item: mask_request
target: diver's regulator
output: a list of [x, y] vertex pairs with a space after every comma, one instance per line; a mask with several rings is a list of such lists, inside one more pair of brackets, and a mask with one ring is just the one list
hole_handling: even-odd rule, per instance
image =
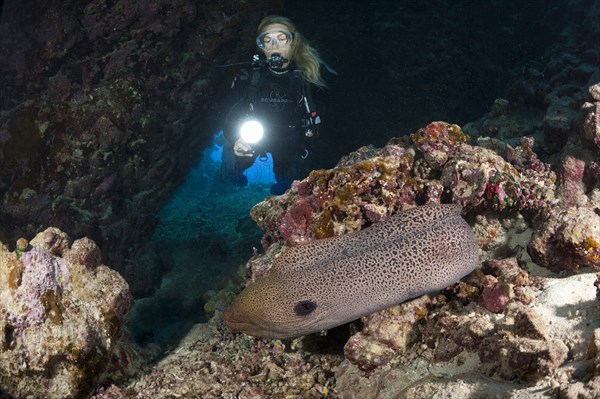
[[271, 69], [282, 69], [285, 63], [289, 62], [289, 59], [286, 58], [277, 53], [273, 53], [268, 59], [261, 58], [259, 54], [254, 54], [252, 58], [252, 68], [257, 69], [267, 66]]

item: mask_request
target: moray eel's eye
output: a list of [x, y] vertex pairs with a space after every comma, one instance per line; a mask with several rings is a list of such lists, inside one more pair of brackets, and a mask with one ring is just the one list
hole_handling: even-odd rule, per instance
[[297, 316], [305, 316], [311, 313], [317, 308], [317, 304], [311, 301], [305, 300], [306, 301], [301, 301], [297, 303], [294, 307], [294, 310]]

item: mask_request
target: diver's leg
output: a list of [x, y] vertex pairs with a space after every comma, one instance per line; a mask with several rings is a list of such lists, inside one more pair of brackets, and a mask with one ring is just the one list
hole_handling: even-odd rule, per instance
[[257, 156], [256, 155], [252, 156], [235, 156], [235, 163], [233, 171], [231, 171], [230, 175], [230, 180], [234, 185], [242, 187], [246, 187], [248, 184], [248, 178], [242, 173], [247, 169], [254, 163]]

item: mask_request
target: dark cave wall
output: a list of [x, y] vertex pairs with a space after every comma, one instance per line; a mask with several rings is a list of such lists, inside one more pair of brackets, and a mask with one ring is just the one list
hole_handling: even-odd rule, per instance
[[91, 1], [5, 1], [0, 29], [0, 53], [11, 55], [0, 60], [0, 166], [0, 241], [10, 245], [20, 236], [29, 238], [49, 226], [59, 227], [73, 238], [88, 236], [99, 244], [108, 264], [123, 273], [139, 293], [147, 292], [148, 276], [161, 277], [146, 252], [136, 262], [137, 252], [149, 238], [157, 222], [158, 213], [180, 183], [218, 126], [211, 126], [210, 121], [220, 94], [230, 81], [229, 71], [214, 68], [215, 60], [228, 61], [227, 53], [249, 52], [248, 43], [239, 37], [253, 37], [256, 24], [267, 11], [277, 10], [278, 2], [249, 2], [238, 0], [193, 1], [189, 0]]

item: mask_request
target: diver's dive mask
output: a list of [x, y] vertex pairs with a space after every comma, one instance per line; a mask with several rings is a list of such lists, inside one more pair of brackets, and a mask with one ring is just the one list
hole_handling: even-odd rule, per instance
[[276, 48], [280, 48], [284, 47], [289, 44], [293, 40], [294, 34], [288, 31], [275, 29], [263, 32], [256, 38], [256, 43], [258, 47], [264, 50]]

